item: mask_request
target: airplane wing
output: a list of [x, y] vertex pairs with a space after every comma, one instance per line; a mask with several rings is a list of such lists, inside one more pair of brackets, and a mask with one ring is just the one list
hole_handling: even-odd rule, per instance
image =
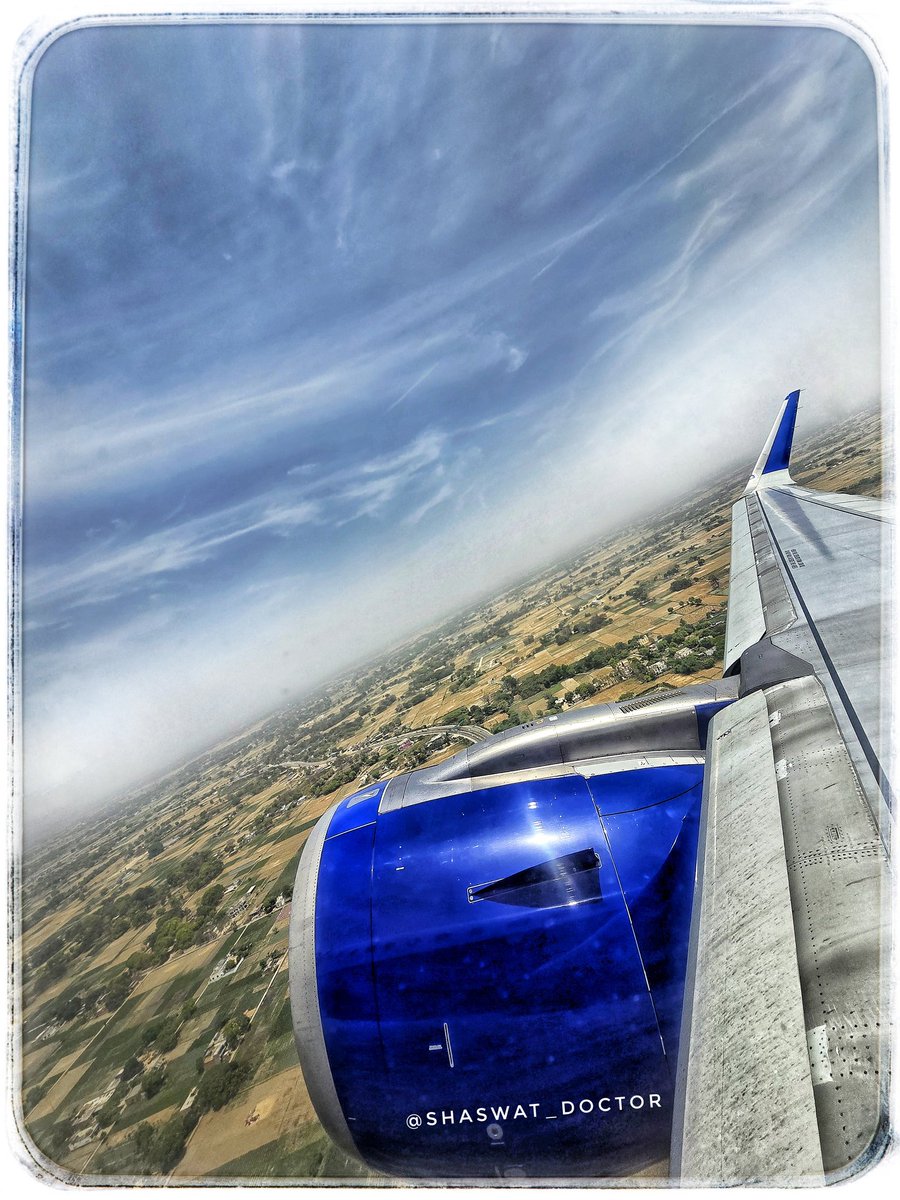
[[732, 566], [726, 634], [725, 675], [740, 678], [738, 701], [715, 716], [710, 731], [673, 1131], [672, 1173], [684, 1183], [833, 1182], [886, 1149], [890, 810], [887, 605], [892, 525], [886, 506], [876, 500], [808, 490], [791, 479], [789, 461], [800, 396], [795, 390], [786, 400], [743, 494], [732, 509]]
[[887, 661], [886, 591], [890, 522], [878, 502], [809, 491], [793, 482], [788, 463], [800, 394], [790, 394], [733, 516], [732, 568], [723, 679], [556, 714], [493, 735], [440, 762], [371, 785], [334, 803], [311, 834], [299, 866], [291, 915], [290, 972], [294, 1031], [311, 1101], [337, 1146], [380, 1172], [429, 1179], [620, 1177], [667, 1169], [683, 1183], [800, 1183], [838, 1180], [886, 1148], [888, 830], [887, 711], [882, 664]]

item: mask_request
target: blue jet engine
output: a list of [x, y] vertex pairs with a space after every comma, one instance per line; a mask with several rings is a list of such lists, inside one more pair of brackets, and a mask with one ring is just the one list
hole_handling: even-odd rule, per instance
[[323, 1126], [342, 1149], [379, 1171], [407, 1177], [453, 1178], [623, 1176], [667, 1157], [690, 929], [707, 730], [712, 714], [738, 696], [734, 679], [655, 697], [573, 711], [497, 735], [438, 764], [363, 789], [336, 804], [320, 819], [304, 850], [295, 885], [290, 934], [291, 999], [296, 1040], [309, 1093]]

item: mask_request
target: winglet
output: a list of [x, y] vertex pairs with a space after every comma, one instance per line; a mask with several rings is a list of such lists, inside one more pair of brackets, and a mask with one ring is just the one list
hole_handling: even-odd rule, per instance
[[776, 481], [775, 475], [778, 482], [790, 482], [789, 462], [797, 415], [800, 393], [799, 389], [792, 392], [785, 398], [775, 422], [745, 489], [745, 494]]

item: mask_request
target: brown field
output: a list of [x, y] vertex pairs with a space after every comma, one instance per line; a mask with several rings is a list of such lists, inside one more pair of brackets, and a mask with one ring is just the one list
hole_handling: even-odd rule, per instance
[[[57, 1109], [90, 1066], [90, 1062], [85, 1062], [76, 1067], [64, 1065], [62, 1075], [28, 1116], [33, 1119], [40, 1119]], [[79, 1050], [68, 1058], [72, 1059], [76, 1058], [83, 1052]]]
[[[184, 1157], [174, 1172], [176, 1178], [201, 1177], [244, 1153], [274, 1140], [288, 1129], [307, 1124], [315, 1117], [300, 1070], [298, 1066], [284, 1071], [261, 1084], [250, 1087], [222, 1110], [206, 1114], [198, 1125], [189, 1143]], [[248, 1124], [254, 1113], [257, 1118]]]
[[124, 962], [134, 950], [138, 949], [146, 940], [152, 930], [152, 926], [149, 924], [126, 932], [103, 948], [94, 960], [95, 966], [100, 967], [112, 965], [118, 962]]
[[218, 951], [218, 945], [220, 938], [215, 942], [188, 950], [169, 959], [165, 964], [148, 972], [135, 988], [131, 995], [140, 996], [161, 988], [187, 971], [206, 963], [211, 967]]

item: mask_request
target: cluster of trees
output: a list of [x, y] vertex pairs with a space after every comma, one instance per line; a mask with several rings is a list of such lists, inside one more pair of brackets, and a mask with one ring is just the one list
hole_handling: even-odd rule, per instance
[[314, 759], [360, 729], [363, 721], [358, 704], [354, 700], [342, 706], [334, 713], [327, 712], [311, 720], [312, 714], [331, 708], [331, 701], [326, 697], [321, 697], [314, 705], [306, 707], [297, 714], [303, 726], [291, 734], [283, 730], [277, 742], [275, 757], [306, 759]]
[[174, 1049], [178, 1042], [180, 1028], [196, 1009], [196, 1003], [192, 998], [184, 1004], [179, 1011], [156, 1018], [145, 1026], [141, 1034], [141, 1044], [144, 1049], [154, 1046], [159, 1053], [166, 1053]]
[[105, 899], [100, 905], [74, 918], [57, 934], [49, 938], [32, 952], [29, 960], [32, 969], [39, 969], [34, 981], [41, 991], [65, 974], [71, 961], [94, 950], [133, 928], [148, 923], [158, 905], [167, 902], [167, 897], [157, 888], [149, 884], [123, 896]]
[[201, 1114], [192, 1106], [185, 1114], [177, 1113], [162, 1125], [155, 1127], [144, 1121], [137, 1128], [132, 1136], [132, 1141], [138, 1160], [148, 1172], [166, 1174], [175, 1166], [182, 1156], [188, 1136], [196, 1125]]
[[34, 1108], [47, 1093], [50, 1086], [50, 1080], [44, 1080], [29, 1089], [25, 1096], [25, 1106], [28, 1111]]
[[625, 656], [640, 643], [636, 637], [629, 642], [618, 642], [608, 647], [603, 646], [595, 648], [571, 664], [563, 665], [552, 664], [540, 671], [527, 674], [518, 681], [518, 693], [523, 698], [529, 698], [565, 679], [587, 671], [599, 669], [617, 661]]
[[139, 1162], [149, 1172], [165, 1174], [172, 1170], [182, 1156], [187, 1139], [204, 1112], [211, 1109], [218, 1110], [235, 1097], [252, 1073], [250, 1066], [243, 1063], [231, 1062], [215, 1064], [205, 1071], [199, 1085], [195, 1101], [186, 1112], [176, 1114], [163, 1124], [155, 1127], [146, 1122], [140, 1124], [131, 1136], [132, 1144]]
[[185, 915], [183, 908], [177, 903], [158, 916], [155, 929], [148, 939], [145, 947], [132, 953], [126, 961], [125, 970], [108, 984], [106, 991], [106, 1007], [111, 1011], [124, 1001], [134, 981], [135, 975], [153, 965], [158, 965], [167, 959], [173, 950], [183, 949], [192, 944], [197, 934], [215, 915], [224, 891], [223, 885], [215, 885], [205, 892], [193, 915]]
[[194, 943], [195, 929], [193, 921], [179, 914], [167, 913], [158, 918], [156, 928], [148, 940], [148, 946], [154, 962], [164, 962], [173, 951], [182, 951]]
[[572, 628], [573, 632], [577, 635], [593, 632], [611, 623], [611, 618], [603, 612], [594, 612], [588, 617], [577, 621], [573, 623]]
[[[206, 889], [200, 899], [194, 912], [188, 913], [177, 903], [158, 917], [155, 930], [147, 940], [147, 950], [137, 952], [128, 958], [126, 965], [133, 970], [143, 969], [149, 965], [157, 965], [167, 959], [172, 952], [183, 950], [195, 943], [198, 934], [211, 924], [218, 915], [220, 903], [225, 894], [225, 887], [220, 882]], [[216, 859], [219, 865], [221, 871], [221, 860]]]
[[251, 832], [255, 835], [262, 834], [272, 827], [278, 819], [280, 815], [280, 810], [284, 802], [283, 798], [280, 796], [270, 804], [262, 811], [256, 815], [251, 826]]
[[[150, 948], [134, 952], [126, 961], [124, 970], [109, 982], [103, 994], [105, 1007], [110, 1012], [114, 1011], [126, 1000], [138, 974], [151, 965], [157, 965], [167, 958], [170, 950], [164, 941], [154, 944], [154, 940], [160, 932], [160, 922], [164, 930], [173, 921], [180, 922], [181, 918], [169, 918], [161, 917], [156, 933], [150, 938]], [[157, 1022], [151, 1022], [145, 1029], [143, 1036], [143, 1045], [148, 1046], [157, 1036]], [[186, 1004], [180, 1018], [175, 1018], [177, 1026], [186, 1017]], [[175, 1045], [174, 1040], [171, 1045], [160, 1046], [159, 1049], [170, 1049]]]
[[221, 1030], [226, 1044], [231, 1051], [235, 1049], [250, 1027], [250, 1019], [242, 1012], [225, 1021]]
[[113, 978], [106, 991], [104, 1002], [106, 1009], [110, 1012], [115, 1011], [126, 999], [131, 989], [133, 976], [131, 971], [127, 970]]
[[641, 604], [647, 604], [650, 600], [650, 586], [648, 582], [642, 582], [626, 590], [626, 595], [634, 599]]
[[[611, 618], [604, 613], [597, 611], [572, 623], [561, 622], [550, 632], [540, 635], [539, 641], [542, 646], [547, 646], [552, 644], [563, 645], [576, 636], [592, 632], [611, 623]], [[646, 585], [640, 585], [641, 589]], [[631, 589], [635, 591], [640, 589]]]
[[467, 640], [471, 644], [480, 644], [495, 640], [502, 640], [510, 635], [510, 626], [507, 619], [487, 622], [474, 630], [463, 641], [463, 645]]
[[[235, 1096], [251, 1073], [251, 1067], [241, 1063], [218, 1063], [205, 1070], [202, 1057], [198, 1062], [198, 1070], [202, 1075], [194, 1103], [186, 1113], [179, 1113], [163, 1125], [155, 1128], [144, 1122], [132, 1133], [132, 1141], [139, 1161], [149, 1170], [165, 1172], [171, 1169], [181, 1156], [187, 1137], [204, 1111], [221, 1107]], [[98, 1126], [103, 1129], [112, 1127], [120, 1116], [122, 1100], [139, 1078], [141, 1095], [149, 1101], [168, 1083], [169, 1065], [163, 1062], [147, 1071], [137, 1057], [131, 1056], [124, 1065], [116, 1089], [97, 1115]], [[177, 1042], [178, 1028], [197, 1008], [193, 999], [187, 1002], [178, 1013], [159, 1018], [146, 1027], [140, 1039], [144, 1048], [154, 1045], [159, 1051], [172, 1050]], [[242, 1013], [225, 1021], [223, 1028], [228, 1046], [234, 1049], [249, 1027], [249, 1019]]]
[[449, 670], [446, 660], [442, 654], [437, 656], [432, 656], [411, 674], [409, 680], [409, 688], [411, 694], [430, 687], [448, 674]]
[[223, 884], [217, 883], [206, 889], [198, 904], [195, 915], [195, 920], [200, 922], [199, 928], [213, 918], [217, 912], [226, 890]]
[[[309, 778], [304, 775], [302, 782], [284, 790], [261, 812], [254, 818], [251, 828], [253, 834], [258, 835], [267, 831], [284, 816], [282, 811], [287, 806], [292, 806], [301, 800], [306, 798], [310, 788]], [[227, 845], [224, 852], [229, 853]]]
[[[448, 720], [479, 722], [495, 711], [508, 711], [516, 697], [526, 700], [568, 678], [611, 665], [631, 654], [640, 646], [640, 639], [635, 637], [626, 642], [620, 641], [611, 646], [595, 648], [570, 664], [549, 666], [540, 671], [527, 674], [519, 679], [507, 674], [501, 682], [500, 691], [480, 708], [458, 709], [447, 715]], [[709, 657], [701, 652], [712, 647], [720, 657], [724, 647], [724, 610], [715, 610], [694, 625], [684, 624], [671, 635], [659, 639], [651, 653], [655, 660], [683, 646], [698, 648], [696, 655], [678, 660], [675, 665], [680, 674], [689, 674], [709, 664]], [[632, 671], [636, 678], [645, 682], [654, 678], [648, 667], [639, 657], [631, 660]], [[583, 683], [578, 690], [584, 697], [599, 689]], [[519, 722], [510, 714], [510, 720], [497, 728], [506, 728]], [[574, 692], [567, 695], [574, 699]]]
[[246, 1063], [238, 1061], [215, 1063], [205, 1070], [199, 1085], [195, 1104], [201, 1111], [218, 1110], [235, 1097], [252, 1072], [251, 1067]]
[[125, 1063], [114, 1091], [96, 1115], [97, 1124], [100, 1129], [107, 1129], [114, 1125], [119, 1117], [121, 1110], [121, 1101], [130, 1089], [132, 1082], [144, 1073], [144, 1067], [140, 1060], [132, 1055]]
[[[401, 747], [397, 746], [390, 749], [385, 753], [383, 761], [383, 773], [411, 770], [425, 762], [430, 756], [434, 747], [429, 745], [430, 739], [424, 738], [415, 738], [410, 745]], [[464, 713], [469, 711], [464, 708], [457, 711]], [[449, 717], [441, 720], [449, 722]]]
[[[251, 775], [246, 778], [235, 781], [221, 789], [220, 794], [232, 808], [237, 810], [246, 798], [255, 794], [259, 789], [259, 782], [256, 776]], [[207, 819], [201, 818], [201, 825]]]
[[563, 645], [570, 641], [573, 636], [573, 631], [571, 625], [561, 622], [552, 631], [542, 634], [539, 638], [540, 644], [545, 647], [552, 644]]
[[168, 1072], [167, 1064], [161, 1064], [144, 1073], [141, 1082], [141, 1090], [145, 1099], [150, 1099], [158, 1093], [165, 1084]]
[[[659, 638], [654, 651], [658, 657], [665, 657], [683, 648], [693, 650], [694, 654], [672, 661], [672, 667], [682, 674], [691, 674], [703, 667], [708, 667], [712, 657], [721, 658], [724, 652], [724, 634], [725, 612], [724, 607], [708, 613], [693, 625], [685, 621], [670, 634]], [[704, 653], [710, 649], [714, 651], [714, 656]]]
[[169, 867], [165, 873], [165, 879], [170, 888], [186, 887], [191, 893], [207, 885], [221, 873], [224, 865], [222, 859], [207, 849], [188, 856], [182, 861]]
[[59, 954], [65, 945], [65, 940], [62, 933], [57, 933], [48, 938], [33, 950], [29, 957], [29, 963], [32, 969], [36, 970]]
[[357, 778], [363, 766], [363, 759], [354, 757], [331, 769], [316, 772], [308, 779], [308, 788], [311, 795], [315, 797], [325, 795], [339, 787], [351, 782]]

